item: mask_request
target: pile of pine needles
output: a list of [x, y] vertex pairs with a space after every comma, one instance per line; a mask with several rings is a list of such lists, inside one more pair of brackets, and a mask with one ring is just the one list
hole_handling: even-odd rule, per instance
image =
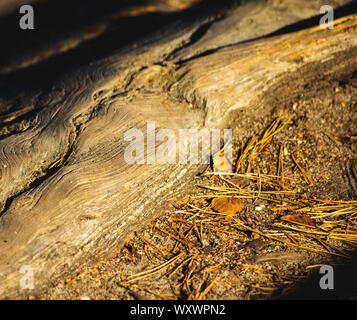
[[[273, 248], [280, 245], [284, 250], [289, 247], [314, 254], [347, 257], [357, 244], [357, 201], [334, 201], [325, 199], [309, 198], [302, 192], [298, 192], [295, 186], [297, 182], [307, 185], [315, 183], [309, 174], [309, 170], [298, 161], [298, 156], [289, 153], [286, 147], [272, 142], [274, 137], [292, 123], [290, 118], [283, 120], [282, 113], [262, 133], [244, 142], [236, 152], [233, 172], [222, 174], [210, 168], [204, 173], [207, 184], [198, 186], [202, 192], [174, 204], [174, 212], [159, 218], [151, 225], [139, 233], [127, 243], [122, 252], [122, 258], [129, 262], [140, 249], [153, 266], [135, 274], [121, 273], [120, 286], [132, 290], [140, 290], [161, 299], [191, 299], [196, 300], [221, 297], [224, 290], [240, 289], [245, 291], [248, 297], [258, 291], [271, 293], [298, 280], [299, 276], [285, 276], [270, 268], [268, 263], [261, 265], [247, 262], [247, 252], [252, 249], [257, 254], [264, 251], [267, 246]], [[271, 174], [264, 173], [260, 165], [264, 157], [271, 154], [271, 150], [265, 151], [270, 144], [276, 152], [275, 162], [270, 164], [275, 173]], [[260, 275], [262, 280], [256, 284], [243, 277], [251, 272]], [[293, 177], [284, 174], [284, 167], [294, 165], [298, 174]], [[171, 292], [160, 289], [159, 280], [170, 284]]]

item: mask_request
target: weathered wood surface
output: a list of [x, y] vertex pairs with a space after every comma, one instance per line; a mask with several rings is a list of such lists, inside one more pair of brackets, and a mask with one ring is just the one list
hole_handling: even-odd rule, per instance
[[[321, 29], [318, 25], [293, 32], [269, 35], [279, 28], [317, 14], [318, 6], [311, 6], [295, 15], [291, 14], [278, 21], [273, 14], [271, 3], [252, 1], [232, 9], [187, 19], [188, 23], [175, 22], [142, 41], [131, 44], [98, 61], [92, 62], [60, 77], [48, 91], [41, 92], [40, 88], [32, 89], [21, 96], [21, 105], [14, 105], [17, 97], [4, 97], [1, 102], [0, 133], [0, 297], [17, 297], [21, 292], [19, 286], [20, 266], [31, 265], [35, 273], [35, 288], [40, 289], [86, 260], [94, 259], [100, 252], [107, 255], [122, 245], [134, 230], [142, 226], [167, 203], [188, 191], [193, 178], [205, 166], [170, 164], [130, 165], [124, 161], [124, 151], [128, 143], [124, 141], [124, 133], [131, 128], [146, 129], [147, 120], [155, 121], [157, 128], [226, 128], [238, 111], [247, 110], [252, 114], [263, 113], [308, 89], [309, 85], [317, 85], [331, 78], [352, 72], [357, 66], [357, 15], [349, 15], [336, 20], [333, 29]], [[292, 9], [298, 3], [291, 0], [284, 10]]]

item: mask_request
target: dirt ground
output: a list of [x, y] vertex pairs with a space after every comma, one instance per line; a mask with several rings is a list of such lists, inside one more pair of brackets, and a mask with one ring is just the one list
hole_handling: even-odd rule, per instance
[[[233, 125], [234, 139], [233, 143], [234, 175], [219, 176], [212, 174], [212, 166], [195, 179], [196, 189], [189, 198], [181, 199], [170, 205], [164, 213], [144, 229], [138, 231], [123, 249], [118, 249], [109, 260], [99, 257], [97, 261], [88, 263], [58, 283], [54, 283], [45, 292], [24, 292], [24, 298], [31, 299], [236, 299], [333, 298], [348, 299], [357, 297], [356, 277], [353, 271], [357, 233], [356, 215], [357, 207], [357, 73], [345, 79], [333, 81], [310, 98], [287, 102], [259, 121], [253, 119], [237, 117]], [[319, 288], [319, 267], [324, 264], [334, 265], [335, 271], [335, 290], [327, 292]]]

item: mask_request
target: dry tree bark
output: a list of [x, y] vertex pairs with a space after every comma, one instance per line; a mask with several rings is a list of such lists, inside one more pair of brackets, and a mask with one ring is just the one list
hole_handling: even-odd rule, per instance
[[[34, 270], [36, 289], [40, 290], [66, 273], [74, 270], [80, 264], [101, 254], [108, 255], [123, 244], [133, 232], [144, 225], [170, 201], [189, 191], [193, 177], [203, 169], [203, 165], [158, 164], [130, 165], [124, 159], [124, 152], [128, 142], [124, 141], [124, 134], [131, 128], [146, 130], [147, 121], [155, 121], [157, 128], [228, 128], [231, 120], [243, 111], [255, 118], [298, 95], [303, 91], [307, 93], [310, 85], [317, 87], [331, 79], [354, 72], [357, 65], [357, 16], [352, 14], [335, 20], [333, 29], [320, 29], [317, 18], [292, 26], [301, 30], [278, 29], [306, 18], [319, 14], [318, 7], [305, 2], [290, 1], [282, 10], [274, 1], [247, 1], [237, 7], [225, 7], [219, 11], [202, 14], [192, 11], [186, 21], [179, 20], [167, 25], [155, 33], [131, 44], [100, 59], [59, 77], [49, 90], [33, 89], [21, 94], [21, 100], [4, 96], [1, 101], [0, 136], [0, 298], [15, 298], [20, 295], [19, 280], [23, 276], [19, 271], [21, 266], [30, 265]], [[297, 10], [297, 15], [285, 13], [305, 3], [305, 11]], [[276, 18], [283, 9], [282, 19]], [[310, 22], [316, 26], [306, 27]]]

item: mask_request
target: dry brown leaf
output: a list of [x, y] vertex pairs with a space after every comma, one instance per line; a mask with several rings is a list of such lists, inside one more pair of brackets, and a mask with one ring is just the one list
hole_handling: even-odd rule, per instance
[[221, 213], [225, 213], [231, 215], [233, 215], [240, 212], [244, 209], [245, 205], [245, 203], [244, 199], [233, 198], [219, 197], [218, 198], [214, 198], [212, 201], [211, 206], [214, 210]]
[[302, 215], [286, 215], [282, 217], [281, 216], [281, 220], [285, 221], [302, 225], [313, 226], [315, 226], [315, 221], [308, 216]]

